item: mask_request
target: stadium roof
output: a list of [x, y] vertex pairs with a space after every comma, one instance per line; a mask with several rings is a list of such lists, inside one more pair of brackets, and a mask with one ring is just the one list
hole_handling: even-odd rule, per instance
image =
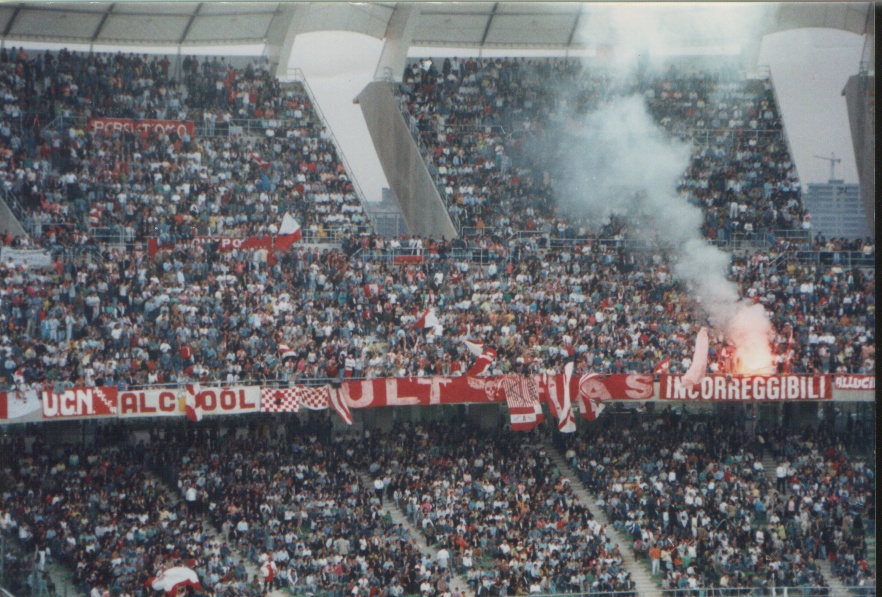
[[[279, 43], [294, 15], [297, 31], [344, 30], [384, 38], [397, 5], [393, 2], [336, 2], [314, 3], [282, 2], [28, 2], [0, 4], [0, 37], [11, 40], [68, 42], [72, 43], [188, 46], [222, 44]], [[420, 3], [420, 13], [413, 35], [412, 45], [494, 48], [547, 48], [574, 49], [582, 46], [576, 30], [592, 15], [593, 5], [585, 3], [523, 2]], [[825, 27], [843, 29], [863, 35], [872, 16], [873, 3], [811, 2], [776, 4], [773, 15], [757, 33], [759, 37], [773, 31], [803, 27]]]

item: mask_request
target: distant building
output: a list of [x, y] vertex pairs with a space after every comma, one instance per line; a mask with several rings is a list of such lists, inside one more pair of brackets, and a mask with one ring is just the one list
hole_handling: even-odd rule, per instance
[[831, 180], [827, 183], [810, 183], [803, 199], [812, 217], [812, 232], [822, 234], [827, 238], [864, 238], [873, 236], [867, 220], [858, 184], [847, 184], [840, 180]]
[[366, 208], [369, 212], [377, 234], [383, 237], [397, 237], [408, 233], [405, 222], [392, 192], [388, 187], [382, 190], [382, 198], [381, 202], [365, 203]]

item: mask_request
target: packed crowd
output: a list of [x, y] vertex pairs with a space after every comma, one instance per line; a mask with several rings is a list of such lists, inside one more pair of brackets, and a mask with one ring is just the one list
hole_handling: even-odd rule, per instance
[[834, 572], [846, 586], [867, 588], [876, 586], [875, 572], [867, 562], [866, 534], [875, 531], [875, 471], [861, 460], [850, 457], [845, 448], [849, 436], [833, 433], [782, 433], [783, 437], [777, 440], [783, 446], [782, 465], [787, 467], [787, 475], [783, 484], [788, 496], [786, 515], [801, 527], [806, 545], [820, 557], [831, 561]]
[[[526, 244], [487, 249], [421, 248], [425, 262], [398, 266], [380, 248], [349, 257], [340, 250], [294, 249], [270, 264], [259, 251], [217, 251], [209, 245], [160, 251], [153, 259], [139, 251], [113, 250], [100, 260], [89, 254], [62, 259], [50, 272], [0, 266], [0, 317], [4, 321], [3, 348], [5, 383], [23, 389], [64, 388], [95, 385], [137, 386], [194, 381], [280, 380], [307, 383], [338, 377], [458, 375], [468, 369], [471, 359], [461, 339], [483, 340], [499, 351], [492, 372], [533, 374], [560, 371], [566, 359], [575, 356], [580, 372], [651, 373], [660, 360], [671, 358], [674, 373], [688, 369], [695, 336], [695, 303], [673, 280], [661, 254], [625, 250], [614, 243], [598, 243], [548, 253]], [[786, 258], [771, 268], [762, 256], [733, 258], [731, 276], [748, 299], [764, 304], [779, 332], [774, 340], [781, 373], [874, 373], [874, 280], [859, 270], [816, 268]], [[418, 317], [428, 308], [434, 308], [441, 326], [428, 330], [413, 327]], [[723, 370], [724, 343], [715, 337], [711, 345], [711, 371]], [[482, 250], [488, 265], [472, 263], [466, 253]]]
[[[399, 597], [403, 594], [450, 594], [449, 571], [421, 553], [415, 539], [404, 526], [394, 524], [379, 495], [359, 477], [359, 468], [364, 466], [363, 450], [355, 438], [338, 438], [331, 443], [313, 428], [292, 430], [292, 436], [276, 435], [274, 427], [256, 437], [226, 439], [223, 443], [207, 448], [199, 443], [182, 452], [175, 447], [165, 451], [177, 472], [177, 483], [183, 495], [195, 489], [196, 508], [207, 513], [233, 545], [255, 563], [273, 562], [296, 592], [332, 596], [379, 594]], [[431, 592], [421, 590], [424, 583], [431, 585]]]
[[[6, 53], [10, 106], [21, 98], [24, 113], [44, 100], [68, 106], [71, 132], [42, 141], [32, 161], [25, 142], [7, 159], [7, 186], [35, 209], [38, 234], [27, 242], [66, 248], [49, 270], [23, 269], [8, 261], [0, 266], [0, 338], [6, 387], [42, 389], [98, 384], [135, 385], [205, 381], [277, 380], [314, 382], [337, 376], [457, 375], [469, 367], [462, 338], [484, 341], [500, 352], [493, 373], [538, 373], [560, 370], [565, 359], [575, 355], [581, 371], [651, 373], [658, 362], [670, 356], [674, 373], [686, 370], [701, 316], [692, 298], [672, 278], [670, 257], [630, 239], [627, 225], [614, 217], [598, 232], [578, 220], [547, 220], [548, 234], [511, 239], [486, 235], [461, 239], [383, 239], [363, 232], [368, 222], [302, 88], [280, 91], [260, 66], [233, 70], [220, 61], [185, 60], [186, 82], [173, 86], [162, 60], [120, 55]], [[752, 257], [733, 257], [730, 276], [747, 299], [763, 303], [774, 319], [779, 370], [800, 373], [874, 373], [875, 287], [862, 271], [804, 265], [787, 253], [758, 253]], [[530, 121], [532, 126], [550, 128], [564, 98], [579, 110], [589, 109], [614, 90], [612, 84], [566, 61], [459, 61], [408, 70], [405, 86], [420, 129], [474, 124], [479, 115], [491, 125]], [[72, 117], [109, 107], [101, 89], [106, 74], [124, 89], [141, 88], [140, 98], [156, 98], [159, 81], [181, 91], [180, 111], [225, 108], [238, 101], [265, 119], [282, 117], [302, 125], [259, 139], [226, 137], [162, 138], [121, 133], [105, 136], [78, 129]], [[756, 128], [747, 117], [761, 118], [769, 130], [780, 127], [767, 89], [746, 89], [725, 80], [675, 75], [639, 83], [660, 122], [677, 135], [722, 126], [728, 140], [739, 127]], [[552, 188], [503, 168], [504, 159], [488, 170], [462, 164], [471, 154], [446, 134], [435, 140], [441, 156], [494, 177], [492, 202], [513, 218], [535, 218], [554, 213], [552, 196], [523, 189]], [[341, 250], [219, 250], [215, 242], [190, 243], [199, 236], [276, 234], [285, 213], [296, 214], [307, 238], [340, 233]], [[129, 243], [126, 249], [82, 250], [95, 230], [110, 230]], [[93, 71], [72, 95], [98, 97], [94, 102], [60, 100], [46, 89]], [[442, 325], [430, 331], [412, 329], [413, 322], [428, 308], [434, 308]], [[712, 339], [711, 371], [725, 370], [723, 342]], [[756, 167], [791, 171], [781, 155]], [[156, 239], [156, 255], [140, 248], [147, 237]], [[579, 239], [576, 243], [554, 244], [554, 236]], [[399, 266], [392, 255], [418, 259]], [[528, 153], [521, 145], [511, 154], [520, 159]], [[509, 228], [528, 228], [527, 223], [510, 221]], [[723, 103], [708, 108], [710, 94]], [[478, 205], [465, 195], [457, 204]], [[778, 201], [780, 192], [772, 187], [770, 200]]]
[[[96, 435], [94, 446], [57, 444], [40, 430], [3, 436], [9, 455], [0, 471], [0, 529], [17, 540], [34, 563], [18, 571], [40, 579], [54, 560], [72, 568], [77, 588], [89, 594], [142, 595], [148, 579], [167, 567], [183, 564], [198, 572], [204, 595], [262, 595], [275, 588], [290, 588], [294, 594], [452, 597], [462, 592], [454, 575], [462, 575], [477, 595], [627, 591], [634, 587], [620, 555], [625, 548], [648, 557], [652, 571], [668, 589], [726, 588], [827, 587], [817, 562], [826, 558], [847, 586], [875, 587], [874, 571], [867, 561], [865, 537], [875, 509], [874, 469], [845, 451], [843, 434], [824, 426], [798, 431], [777, 427], [750, 432], [727, 416], [696, 416], [670, 410], [617, 422], [615, 427], [587, 425], [578, 435], [554, 437], [586, 487], [598, 495], [597, 504], [582, 504], [536, 434], [480, 429], [462, 418], [433, 424], [395, 423], [390, 430], [334, 435], [326, 420], [255, 417], [230, 425], [213, 421], [197, 426], [163, 426], [134, 433], [119, 424]], [[590, 512], [602, 507], [614, 526], [634, 543], [617, 546]], [[436, 551], [430, 557], [407, 527], [392, 520], [393, 501]], [[784, 473], [764, 469], [762, 454], [775, 455]]]
[[582, 238], [576, 233], [584, 217], [561, 210], [554, 181], [574, 174], [559, 171], [558, 165], [570, 162], [562, 156], [574, 146], [567, 139], [579, 117], [605, 103], [634, 94], [642, 96], [656, 122], [674, 136], [693, 141], [692, 160], [678, 187], [705, 210], [704, 234], [711, 239], [728, 239], [737, 234], [756, 235], [778, 229], [797, 229], [810, 226], [800, 199], [800, 184], [785, 143], [771, 85], [766, 81], [746, 81], [736, 72], [705, 74], [675, 70], [623, 81], [585, 68], [580, 61], [508, 59], [447, 59], [439, 65], [425, 60], [407, 66], [401, 87], [401, 107], [426, 151], [426, 159], [447, 196], [452, 214], [470, 230], [538, 230], [566, 238]]
[[[47, 52], [31, 59], [23, 51], [4, 64], [11, 70], [22, 69], [22, 81], [15, 80], [6, 88], [10, 109], [19, 115], [17, 125], [0, 128], [9, 144], [6, 154], [5, 187], [29, 213], [34, 232], [32, 242], [53, 247], [99, 242], [142, 242], [151, 237], [170, 243], [187, 241], [199, 236], [275, 236], [285, 213], [297, 214], [304, 234], [321, 238], [343, 230], [358, 230], [367, 225], [367, 219], [328, 134], [313, 108], [304, 88], [297, 83], [284, 90], [264, 65], [254, 63], [236, 70], [219, 59], [200, 61], [189, 56], [184, 60], [182, 81], [171, 79], [167, 58], [117, 54], [80, 54], [64, 51], [54, 54]], [[203, 135], [158, 132], [94, 131], [87, 126], [91, 117], [198, 121]], [[243, 118], [256, 118], [266, 126], [262, 137], [233, 136], [231, 126]], [[47, 125], [56, 115], [61, 123], [48, 134], [26, 128], [24, 113]]]
[[[185, 563], [196, 567], [206, 580], [216, 571], [231, 569], [228, 552], [213, 535], [204, 531], [201, 521], [183, 507], [176, 507], [167, 490], [150, 471], [144, 447], [127, 444], [121, 436], [100, 446], [48, 446], [39, 437], [28, 452], [23, 444], [8, 453], [1, 471], [3, 532], [14, 534], [34, 562], [38, 577], [43, 578], [48, 561], [62, 562], [74, 572], [73, 584], [85, 594], [130, 596], [144, 594], [146, 582], [164, 568]], [[205, 580], [213, 594], [242, 595], [236, 591], [224, 592]]]
[[623, 564], [619, 549], [586, 507], [573, 495], [570, 480], [558, 472], [538, 438], [504, 432], [492, 433], [464, 423], [427, 425], [408, 430], [403, 429], [364, 440], [360, 448], [369, 454], [370, 470], [431, 543], [438, 544], [445, 560], [465, 577], [477, 595], [520, 595], [534, 593], [630, 592], [635, 586]]
[[[653, 573], [662, 576], [664, 588], [687, 589], [704, 586], [765, 588], [785, 586], [801, 586], [822, 590], [827, 585], [817, 561], [829, 558], [837, 575], [849, 586], [875, 586], [875, 578], [867, 564], [862, 519], [873, 515], [874, 475], [870, 468], [845, 454], [842, 434], [810, 430], [794, 435], [779, 428], [756, 435], [748, 434], [743, 425], [731, 425], [731, 420], [683, 416], [668, 409], [659, 418], [627, 421], [622, 429], [590, 428], [566, 445], [566, 459], [579, 471], [582, 481], [599, 495], [598, 506], [603, 508], [616, 527], [633, 538], [633, 549], [649, 559]], [[767, 448], [779, 454], [783, 468], [777, 484], [772, 481], [778, 471], [766, 471], [762, 457]]]

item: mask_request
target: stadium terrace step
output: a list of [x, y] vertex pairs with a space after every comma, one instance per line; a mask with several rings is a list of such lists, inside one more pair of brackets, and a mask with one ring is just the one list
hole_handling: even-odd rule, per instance
[[[394, 502], [390, 496], [384, 496], [384, 508], [391, 516], [394, 525], [401, 525], [410, 532], [411, 536], [419, 538], [416, 544], [422, 554], [427, 555], [436, 561], [438, 556], [438, 550], [432, 546], [428, 545], [422, 533], [413, 525], [399, 505]], [[449, 585], [451, 590], [458, 588], [464, 597], [474, 597], [474, 592], [463, 575], [456, 573], [451, 567]], [[373, 480], [368, 473], [360, 472], [359, 476], [362, 482], [369, 487], [373, 485]]]
[[829, 561], [825, 559], [820, 559], [816, 562], [829, 586], [831, 595], [849, 595], [849, 590], [833, 572], [832, 567]]
[[618, 531], [611, 523], [602, 509], [595, 506], [598, 498], [587, 490], [576, 472], [565, 460], [548, 439], [547, 444], [549, 457], [563, 474], [570, 479], [573, 492], [581, 502], [587, 505], [597, 521], [604, 526], [604, 531], [615, 543], [619, 545], [625, 568], [630, 573], [635, 585], [635, 592], [642, 597], [661, 597], [662, 593], [658, 583], [654, 581], [647, 566], [637, 560], [631, 548], [632, 540]]

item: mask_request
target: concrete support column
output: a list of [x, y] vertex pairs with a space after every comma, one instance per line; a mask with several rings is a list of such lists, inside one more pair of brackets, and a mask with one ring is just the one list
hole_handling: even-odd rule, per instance
[[405, 4], [399, 3], [395, 8], [388, 25], [385, 36], [385, 43], [375, 72], [374, 79], [379, 81], [387, 77], [387, 68], [392, 74], [396, 82], [400, 82], [406, 61], [409, 47], [412, 41], [415, 29], [422, 7], [417, 3], [411, 3]]

